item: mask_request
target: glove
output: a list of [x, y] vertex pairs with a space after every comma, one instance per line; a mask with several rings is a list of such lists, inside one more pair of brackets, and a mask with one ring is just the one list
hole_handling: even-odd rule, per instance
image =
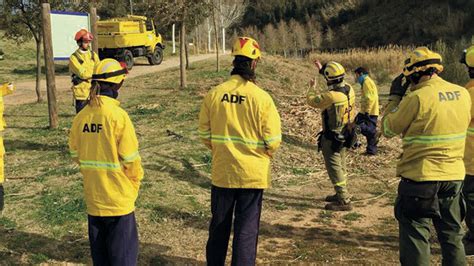
[[407, 81], [405, 84], [402, 84], [404, 76], [405, 75], [401, 74], [395, 78], [392, 82], [391, 84], [390, 91], [389, 95], [392, 96], [394, 95], [402, 97], [404, 96], [409, 86], [410, 82]]
[[0, 214], [3, 211], [4, 207], [4, 190], [3, 185], [0, 184]]

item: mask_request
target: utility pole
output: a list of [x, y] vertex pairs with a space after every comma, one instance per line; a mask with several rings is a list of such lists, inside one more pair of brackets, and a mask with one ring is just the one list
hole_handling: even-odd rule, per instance
[[94, 37], [92, 41], [92, 48], [95, 53], [98, 54], [98, 37], [97, 20], [97, 16], [96, 1], [98, 0], [92, 0], [90, 6], [90, 17], [91, 31]]
[[44, 53], [46, 72], [47, 89], [47, 93], [49, 116], [49, 128], [54, 129], [58, 127], [58, 109], [56, 96], [55, 73], [52, 42], [51, 22], [50, 11], [50, 5], [47, 0], [42, 3], [42, 14], [43, 36]]
[[133, 14], [133, 2], [134, 1], [130, 0], [130, 10], [132, 16]]

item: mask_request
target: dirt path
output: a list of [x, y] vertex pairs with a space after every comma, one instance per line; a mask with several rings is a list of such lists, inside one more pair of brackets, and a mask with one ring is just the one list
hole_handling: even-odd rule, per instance
[[[32, 103], [36, 101], [35, 85], [35, 81], [25, 81], [23, 82], [16, 83], [17, 91], [12, 95], [5, 98], [5, 105], [15, 105], [28, 103]], [[165, 59], [161, 65], [151, 66], [147, 63], [145, 61], [137, 60], [134, 67], [129, 73], [128, 78], [132, 78], [152, 73], [164, 71], [179, 66], [179, 57], [172, 57], [168, 59]], [[71, 83], [69, 75], [56, 75], [56, 87], [58, 95], [70, 91]], [[202, 55], [190, 56], [190, 63], [209, 59], [215, 56], [214, 54], [206, 54]], [[42, 95], [44, 95], [44, 99], [46, 99], [46, 81], [42, 79], [41, 86]]]

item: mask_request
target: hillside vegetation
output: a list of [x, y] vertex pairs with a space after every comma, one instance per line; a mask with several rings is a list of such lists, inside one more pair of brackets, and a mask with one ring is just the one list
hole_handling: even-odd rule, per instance
[[[266, 25], [271, 24], [277, 27], [279, 23], [295, 20], [304, 26], [313, 20], [317, 22], [323, 35], [322, 48], [327, 49], [338, 48], [371, 47], [390, 44], [407, 45], [429, 44], [441, 39], [455, 41], [463, 37], [470, 39], [474, 32], [474, 1], [464, 0], [451, 1], [439, 0], [430, 1], [412, 0], [393, 1], [389, 0], [337, 0], [333, 1], [319, 0], [287, 0], [265, 1], [249, 0], [249, 5], [242, 21], [235, 28], [256, 27], [262, 31]], [[307, 26], [305, 31], [311, 31]]]

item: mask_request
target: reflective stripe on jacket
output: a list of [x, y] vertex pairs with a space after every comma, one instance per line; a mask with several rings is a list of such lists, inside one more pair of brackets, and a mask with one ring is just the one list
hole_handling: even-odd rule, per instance
[[210, 90], [205, 97], [201, 107], [199, 118], [199, 135], [201, 139], [212, 151], [212, 184], [218, 187], [227, 188], [247, 188], [264, 189], [270, 186], [270, 160], [273, 154], [279, 146], [281, 141], [281, 124], [279, 115], [272, 99], [269, 94], [251, 82], [245, 80], [238, 75], [232, 75], [228, 81]]
[[403, 153], [397, 167], [397, 175], [416, 181], [442, 181], [463, 180], [465, 173], [463, 160], [466, 134], [471, 118], [471, 98], [466, 89], [446, 81], [436, 76], [415, 86], [411, 90], [401, 101], [398, 106], [387, 112], [383, 119], [382, 126], [383, 134], [388, 137], [393, 137], [401, 134], [403, 141]]
[[88, 105], [75, 117], [70, 131], [69, 144], [71, 156], [79, 163], [81, 172], [84, 178], [84, 192], [86, 200], [88, 214], [94, 216], [119, 216], [129, 214], [134, 210], [140, 184], [143, 177], [143, 170], [141, 164], [141, 159], [138, 152], [138, 142], [133, 125], [127, 113], [119, 107], [119, 101], [105, 96], [99, 96], [100, 106], [94, 106]]
[[70, 56], [69, 65], [69, 69], [70, 73], [75, 75], [84, 81], [72, 87], [73, 92], [75, 100], [86, 100], [89, 96], [90, 91], [91, 87], [91, 80], [95, 66], [100, 62], [100, 60], [97, 54], [90, 51], [82, 52], [79, 49]]
[[[474, 106], [471, 106], [471, 120], [467, 133], [466, 143], [465, 150], [465, 154], [464, 161], [466, 170], [466, 174], [470, 175], [474, 175]], [[467, 83], [466, 87], [471, 97], [471, 100], [474, 99], [474, 78]]]
[[360, 112], [362, 113], [366, 113], [372, 116], [378, 116], [379, 114], [379, 101], [378, 90], [376, 85], [372, 79], [368, 76], [366, 76], [362, 85], [361, 108]]

